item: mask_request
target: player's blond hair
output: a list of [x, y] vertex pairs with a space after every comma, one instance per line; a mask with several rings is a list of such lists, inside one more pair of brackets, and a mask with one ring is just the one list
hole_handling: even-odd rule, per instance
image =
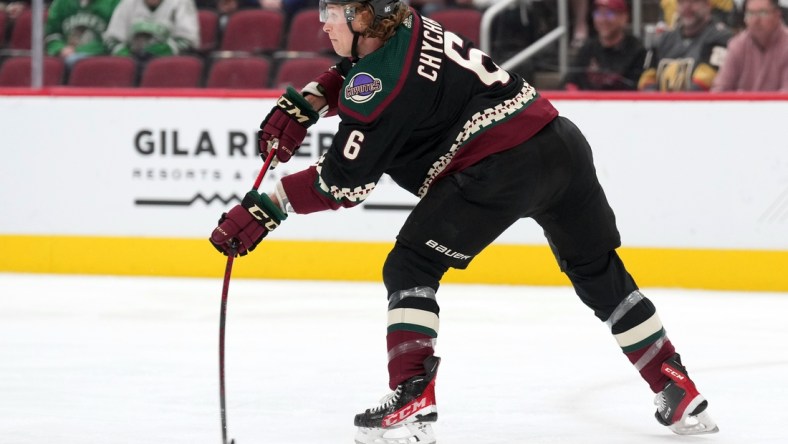
[[388, 17], [381, 19], [374, 23], [374, 13], [369, 3], [356, 3], [352, 5], [356, 7], [357, 18], [362, 24], [367, 25], [366, 30], [360, 33], [365, 37], [370, 38], [377, 38], [386, 41], [394, 35], [398, 26], [411, 15], [411, 10], [405, 3], [400, 2], [396, 11]]

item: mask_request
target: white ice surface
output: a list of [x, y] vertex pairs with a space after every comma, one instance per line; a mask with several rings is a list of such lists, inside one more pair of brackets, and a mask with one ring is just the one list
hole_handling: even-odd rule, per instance
[[[439, 293], [442, 323], [437, 351], [443, 358], [437, 389], [440, 419], [435, 427], [439, 444], [586, 443], [614, 444], [721, 443], [739, 444], [788, 443], [788, 345], [788, 294], [643, 289], [656, 306], [669, 335], [709, 404], [720, 434], [686, 438], [674, 435], [653, 420], [652, 393], [627, 361], [605, 327], [575, 297], [570, 287], [443, 286]], [[0, 274], [0, 444], [220, 443], [218, 344], [221, 279], [166, 279]], [[232, 280], [227, 319], [227, 406], [229, 435], [239, 444], [352, 444], [354, 414], [374, 404], [388, 391], [385, 346], [386, 300], [382, 285], [363, 283]]]

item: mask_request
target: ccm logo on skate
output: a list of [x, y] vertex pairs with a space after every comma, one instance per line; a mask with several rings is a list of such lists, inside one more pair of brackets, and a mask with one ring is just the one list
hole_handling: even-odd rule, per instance
[[408, 404], [398, 411], [384, 417], [382, 423], [383, 427], [389, 427], [398, 423], [404, 420], [419, 410], [427, 406], [427, 397], [422, 397], [415, 400]]
[[440, 244], [433, 240], [428, 240], [425, 244], [429, 247], [447, 256], [452, 258], [456, 258], [462, 260], [468, 260], [471, 256], [454, 251], [445, 246]]
[[672, 368], [666, 366], [664, 369], [664, 373], [665, 372], [673, 379], [677, 381], [681, 381], [685, 380], [685, 376], [681, 373]]

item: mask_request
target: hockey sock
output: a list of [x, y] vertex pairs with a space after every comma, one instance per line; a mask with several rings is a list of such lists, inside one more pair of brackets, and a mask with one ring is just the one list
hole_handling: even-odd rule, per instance
[[653, 304], [636, 289], [620, 302], [606, 322], [623, 352], [655, 393], [661, 391], [668, 380], [667, 376], [662, 373], [661, 368], [663, 362], [675, 354], [675, 349], [666, 334]]
[[661, 364], [675, 353], [674, 348], [667, 336], [653, 304], [638, 289], [617, 253], [613, 250], [587, 263], [567, 266], [566, 273], [570, 279], [578, 295], [585, 304], [594, 310], [596, 316], [607, 324], [623, 352], [655, 393], [661, 391], [668, 379], [661, 371]]
[[389, 386], [393, 390], [404, 381], [414, 376], [425, 374], [424, 360], [434, 354], [434, 347], [439, 328], [439, 307], [436, 300], [435, 292], [432, 288], [423, 286], [395, 292], [389, 296], [387, 338], [389, 381]]

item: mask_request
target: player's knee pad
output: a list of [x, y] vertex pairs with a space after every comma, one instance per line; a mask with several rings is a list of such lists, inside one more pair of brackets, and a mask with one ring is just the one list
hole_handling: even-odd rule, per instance
[[383, 266], [383, 279], [389, 295], [401, 290], [419, 287], [428, 287], [437, 291], [440, 280], [448, 268], [444, 265], [433, 262], [398, 241], [389, 254]]

